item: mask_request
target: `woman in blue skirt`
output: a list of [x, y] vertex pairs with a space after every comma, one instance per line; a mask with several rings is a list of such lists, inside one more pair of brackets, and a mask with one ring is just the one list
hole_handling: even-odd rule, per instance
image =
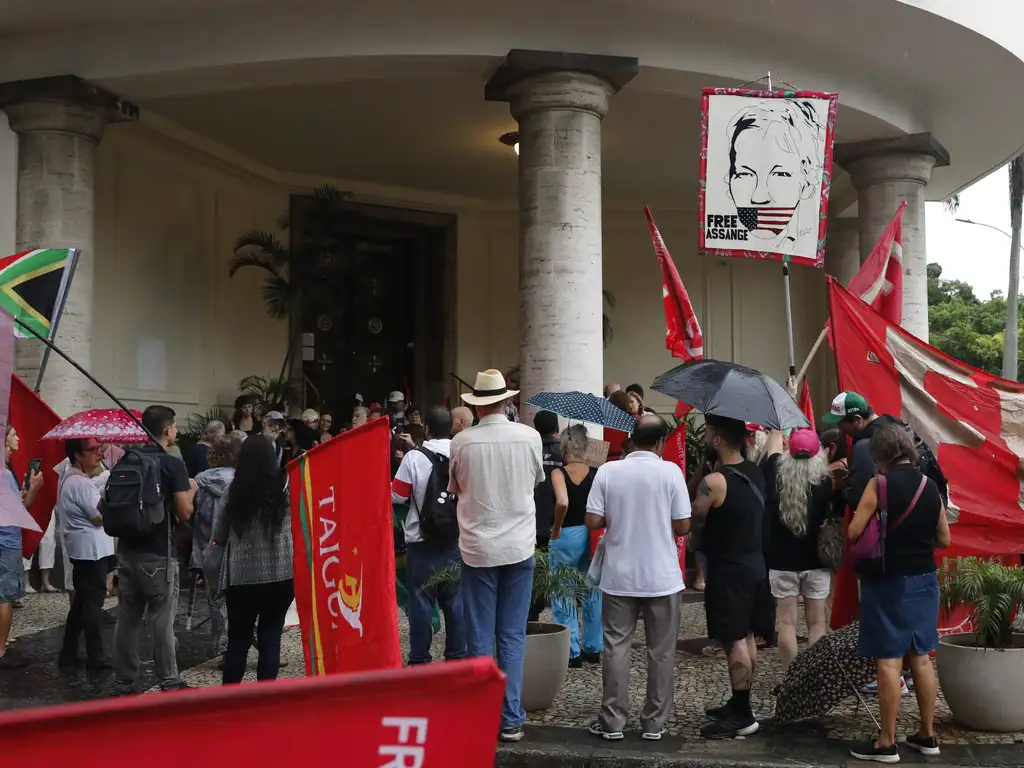
[[[901, 696], [900, 683], [904, 666], [911, 670], [921, 718], [920, 730], [905, 741], [907, 746], [927, 756], [940, 754], [933, 726], [938, 684], [929, 655], [938, 645], [939, 594], [934, 554], [936, 547], [947, 548], [951, 539], [943, 503], [935, 483], [918, 471], [913, 436], [907, 428], [898, 424], [887, 424], [874, 430], [869, 446], [871, 456], [886, 485], [888, 523], [883, 567], [861, 571], [861, 607], [859, 653], [876, 659], [882, 721], [880, 737], [850, 751], [855, 758], [885, 763], [897, 763], [900, 759], [894, 735]], [[879, 508], [879, 476], [870, 480], [847, 532], [851, 541], [859, 537]]]

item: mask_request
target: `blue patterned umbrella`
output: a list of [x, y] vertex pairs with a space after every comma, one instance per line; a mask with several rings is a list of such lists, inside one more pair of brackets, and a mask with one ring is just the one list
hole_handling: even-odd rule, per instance
[[592, 394], [576, 391], [568, 392], [540, 392], [528, 399], [527, 403], [540, 409], [549, 411], [567, 418], [601, 425], [616, 430], [631, 433], [635, 425], [635, 419], [627, 413], [613, 405], [607, 400]]

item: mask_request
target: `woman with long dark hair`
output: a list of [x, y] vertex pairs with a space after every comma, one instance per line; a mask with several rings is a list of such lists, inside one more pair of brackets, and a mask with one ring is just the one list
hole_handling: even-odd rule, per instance
[[280, 643], [286, 615], [294, 596], [292, 576], [292, 540], [285, 480], [272, 443], [260, 434], [248, 438], [242, 445], [238, 465], [229, 488], [223, 516], [217, 522], [214, 540], [226, 545], [223, 579], [225, 583], [228, 620], [228, 641], [224, 659], [223, 684], [242, 682], [248, 651], [257, 622], [258, 680], [276, 679], [280, 665]]

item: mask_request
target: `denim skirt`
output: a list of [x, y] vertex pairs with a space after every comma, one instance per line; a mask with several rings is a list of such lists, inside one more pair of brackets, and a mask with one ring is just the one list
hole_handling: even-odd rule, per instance
[[901, 658], [911, 652], [921, 655], [929, 654], [937, 648], [938, 640], [939, 596], [937, 573], [933, 572], [909, 576], [891, 576], [861, 579], [859, 652], [863, 656], [881, 659]]

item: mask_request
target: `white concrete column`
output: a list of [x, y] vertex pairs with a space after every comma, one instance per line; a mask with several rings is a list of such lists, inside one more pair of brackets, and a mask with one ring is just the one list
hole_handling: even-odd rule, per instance
[[836, 148], [836, 159], [850, 174], [858, 195], [858, 216], [860, 223], [860, 259], [864, 262], [902, 202], [907, 202], [902, 224], [903, 304], [903, 327], [921, 339], [928, 340], [927, 276], [926, 272], [927, 258], [925, 219], [925, 189], [934, 167], [949, 164], [949, 154], [928, 134], [917, 134], [896, 139], [862, 142], [857, 144], [841, 145]]
[[[520, 283], [520, 383], [523, 403], [536, 392], [576, 390], [598, 394], [603, 390], [601, 122], [608, 109], [610, 97], [636, 73], [636, 59], [532, 52], [520, 59], [514, 50], [489, 85], [489, 94], [496, 81], [502, 78], [500, 99], [509, 102], [512, 114], [519, 123]], [[532, 420], [532, 409], [524, 408], [525, 420]]]
[[859, 242], [859, 219], [855, 217], [833, 218], [828, 221], [825, 260], [825, 271], [839, 280], [844, 287], [849, 285], [851, 280], [861, 266]]
[[[88, 371], [91, 365], [94, 261], [94, 178], [95, 148], [101, 138], [110, 113], [97, 97], [98, 92], [86, 86], [81, 100], [74, 100], [73, 79], [62, 79], [57, 94], [52, 87], [54, 81], [38, 81], [41, 87], [34, 89], [31, 81], [0, 86], [0, 105], [8, 117], [11, 128], [18, 136], [16, 243], [17, 252], [37, 248], [76, 248], [81, 251], [54, 342]], [[44, 376], [40, 395], [62, 417], [92, 406], [92, 384], [59, 357], [51, 353]], [[26, 338], [17, 344], [16, 371], [30, 387], [35, 385], [43, 352], [42, 342]]]

